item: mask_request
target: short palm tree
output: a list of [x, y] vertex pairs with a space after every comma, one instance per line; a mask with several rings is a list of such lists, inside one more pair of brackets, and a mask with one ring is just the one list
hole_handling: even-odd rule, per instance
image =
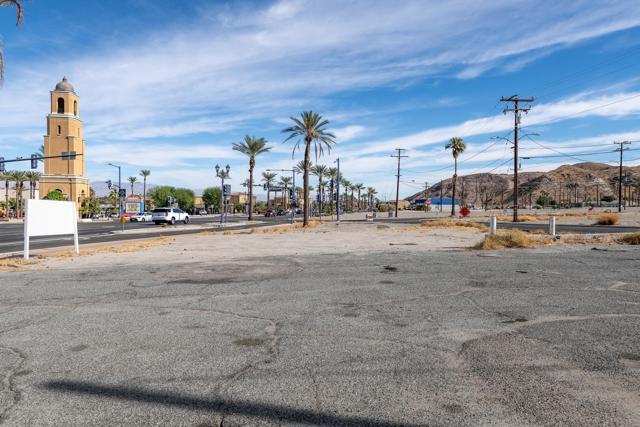
[[0, 178], [3, 182], [4, 180], [5, 199], [4, 206], [6, 214], [7, 218], [8, 217], [9, 207], [9, 185], [12, 179], [11, 173], [7, 172], [1, 172], [0, 174]]
[[242, 143], [232, 143], [233, 150], [243, 153], [249, 157], [249, 174], [248, 191], [249, 207], [248, 220], [253, 220], [253, 176], [255, 165], [255, 157], [263, 153], [270, 151], [271, 147], [267, 147], [267, 140], [263, 138], [258, 138], [247, 135]]
[[268, 172], [263, 172], [262, 175], [262, 180], [265, 184], [267, 189], [267, 209], [271, 208], [270, 207], [270, 192], [274, 182], [277, 175], [276, 173]]
[[35, 197], [35, 193], [36, 185], [40, 178], [41, 174], [40, 172], [36, 171], [27, 171], [25, 174], [29, 183], [29, 191], [30, 189], [29, 195], [30, 199], [36, 198]]
[[26, 173], [23, 171], [11, 171], [10, 174], [12, 179], [15, 183], [16, 199], [16, 217], [22, 217], [22, 207], [23, 209], [22, 201], [23, 197], [22, 193], [23, 189], [23, 184], [27, 179]]
[[324, 184], [323, 179], [326, 175], [328, 170], [327, 166], [323, 165], [317, 164], [311, 167], [311, 173], [318, 177], [319, 212], [320, 220], [322, 217], [323, 206]]
[[364, 188], [364, 186], [362, 183], [358, 183], [354, 185], [354, 189], [356, 190], [358, 194], [357, 201], [357, 209], [360, 210], [361, 208], [361, 193]]
[[462, 154], [466, 148], [466, 144], [464, 143], [462, 138], [456, 137], [452, 137], [449, 141], [445, 147], [446, 150], [451, 149], [454, 160], [454, 173], [452, 181], [452, 205], [451, 216], [455, 216], [455, 200], [456, 192], [457, 170], [457, 160], [460, 154]]
[[[0, 0], [0, 7], [7, 7], [11, 6], [16, 8], [17, 18], [16, 22], [16, 26], [19, 26], [21, 24], [23, 17], [23, 12], [21, 2], [20, 0]], [[4, 56], [3, 54], [2, 43], [0, 43], [0, 84], [3, 80], [4, 76]]]
[[367, 187], [367, 191], [368, 203], [370, 210], [373, 210], [373, 203], [374, 197], [377, 192], [376, 192], [375, 188], [371, 187]]
[[291, 185], [292, 181], [292, 178], [288, 176], [282, 176], [278, 184], [283, 188], [283, 209], [287, 209], [288, 190]]
[[340, 186], [342, 187], [342, 191], [344, 196], [344, 204], [345, 204], [344, 208], [345, 212], [348, 208], [349, 210], [348, 193], [351, 184], [349, 180], [343, 178], [341, 179], [340, 180]]
[[133, 176], [129, 176], [128, 179], [129, 182], [131, 186], [131, 196], [135, 195], [134, 194], [134, 185], [136, 181], [137, 183], [137, 177]]
[[148, 212], [148, 207], [146, 201], [146, 189], [147, 179], [150, 174], [150, 170], [148, 170], [144, 169], [140, 171], [140, 176], [144, 177], [143, 178], [143, 200], [144, 210]]
[[335, 145], [335, 135], [325, 130], [330, 121], [324, 119], [318, 114], [311, 111], [307, 111], [302, 113], [300, 118], [290, 117], [294, 125], [283, 130], [283, 133], [288, 133], [289, 135], [284, 142], [298, 138], [293, 148], [293, 152], [300, 148], [301, 142], [304, 142], [305, 151], [304, 156], [303, 181], [304, 195], [304, 211], [303, 228], [309, 225], [309, 176], [311, 165], [310, 157], [312, 142], [316, 159], [323, 154], [325, 147], [329, 152], [333, 143]]

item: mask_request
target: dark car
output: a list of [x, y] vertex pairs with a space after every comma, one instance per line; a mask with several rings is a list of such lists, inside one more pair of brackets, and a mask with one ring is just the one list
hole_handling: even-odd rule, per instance
[[270, 209], [266, 211], [264, 215], [266, 217], [274, 217], [276, 216], [276, 212], [274, 210]]
[[279, 209], [276, 214], [278, 216], [283, 216], [287, 214], [287, 211], [282, 209]]

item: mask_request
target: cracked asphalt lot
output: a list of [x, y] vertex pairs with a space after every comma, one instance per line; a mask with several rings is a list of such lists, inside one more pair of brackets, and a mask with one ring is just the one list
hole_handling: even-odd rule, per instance
[[171, 256], [163, 263], [0, 273], [0, 426], [295, 426], [322, 425], [351, 426], [640, 426], [640, 250], [628, 246], [599, 252], [586, 247], [493, 252], [397, 250], [384, 253], [250, 258], [218, 262], [213, 252], [207, 262], [192, 262]]

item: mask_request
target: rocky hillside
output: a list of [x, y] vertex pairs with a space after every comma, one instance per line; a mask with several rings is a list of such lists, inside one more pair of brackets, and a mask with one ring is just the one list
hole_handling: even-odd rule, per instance
[[[542, 195], [559, 203], [585, 203], [594, 202], [600, 198], [617, 197], [618, 167], [600, 163], [589, 162], [561, 166], [549, 172], [523, 172], [519, 174], [519, 185], [520, 205], [532, 205]], [[504, 206], [511, 205], [513, 186], [513, 175], [482, 173], [458, 177], [456, 195], [469, 205], [482, 206]], [[628, 198], [637, 200], [640, 187], [640, 166], [623, 167], [623, 183], [630, 183], [624, 187]], [[440, 181], [426, 191], [428, 197], [439, 197], [441, 190]], [[444, 196], [451, 196], [452, 178], [442, 181], [442, 191]], [[426, 197], [424, 190], [405, 199], [409, 201]]]

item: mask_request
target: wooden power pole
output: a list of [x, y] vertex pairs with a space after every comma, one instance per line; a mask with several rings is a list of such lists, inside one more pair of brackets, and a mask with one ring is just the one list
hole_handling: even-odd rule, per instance
[[619, 145], [619, 148], [615, 150], [620, 152], [619, 169], [618, 186], [618, 198], [619, 196], [618, 205], [618, 212], [622, 212], [622, 171], [623, 157], [624, 145], [628, 145], [632, 142], [628, 141], [624, 141], [620, 142], [615, 142], [613, 143]]
[[409, 156], [405, 155], [400, 154], [406, 149], [398, 148], [397, 149], [397, 153], [396, 155], [392, 155], [389, 157], [397, 157], [397, 176], [396, 174], [397, 179], [396, 192], [395, 214], [395, 218], [398, 218], [399, 192], [399, 188], [400, 176], [401, 176], [400, 171], [400, 159], [404, 157], [408, 157]]
[[529, 113], [530, 107], [520, 107], [520, 103], [530, 103], [534, 101], [534, 98], [520, 98], [516, 95], [507, 98], [503, 97], [499, 98], [501, 102], [513, 103], [513, 108], [506, 108], [502, 111], [506, 114], [508, 112], [514, 112], [514, 171], [513, 208], [513, 222], [517, 222], [518, 218], [518, 142], [518, 134], [521, 116], [521, 112]]

